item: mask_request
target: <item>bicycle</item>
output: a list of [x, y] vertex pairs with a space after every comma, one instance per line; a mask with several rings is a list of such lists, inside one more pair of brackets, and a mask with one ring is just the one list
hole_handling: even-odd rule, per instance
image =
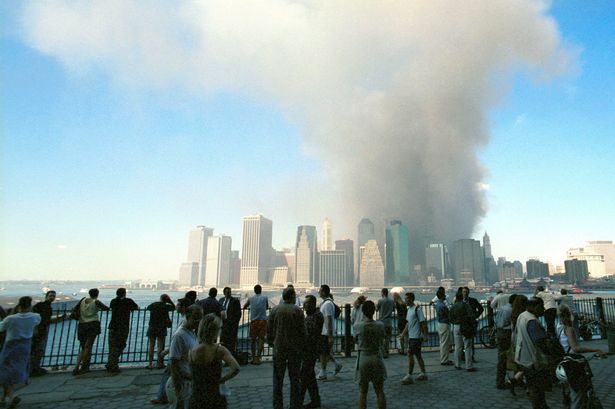
[[497, 344], [496, 329], [495, 325], [490, 326], [485, 324], [478, 332], [479, 340], [484, 347], [490, 349], [496, 348]]

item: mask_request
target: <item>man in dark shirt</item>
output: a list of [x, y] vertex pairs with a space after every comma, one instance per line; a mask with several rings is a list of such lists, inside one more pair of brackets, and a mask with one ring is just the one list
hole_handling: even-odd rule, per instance
[[[475, 334], [477, 329], [478, 324], [478, 320], [482, 314], [484, 310], [484, 308], [479, 301], [475, 298], [469, 296], [470, 292], [469, 288], [467, 286], [462, 288], [463, 302], [469, 304], [472, 310], [474, 317]], [[471, 346], [472, 354], [472, 361], [476, 363], [475, 355], [475, 351], [474, 338], [472, 338]]]
[[304, 405], [304, 408], [318, 408], [321, 404], [314, 366], [319, 354], [319, 344], [324, 318], [322, 314], [317, 308], [317, 301], [315, 296], [311, 295], [306, 295], [303, 305], [305, 313], [306, 340], [302, 358], [301, 369], [301, 392], [300, 403], [304, 401], [306, 390], [310, 396], [310, 403]]
[[220, 317], [221, 317], [222, 306], [216, 298], [218, 293], [217, 288], [213, 287], [209, 291], [209, 295], [207, 298], [197, 301], [197, 304], [201, 306], [203, 310], [203, 316], [212, 313]]
[[138, 305], [131, 299], [126, 297], [126, 288], [119, 288], [116, 292], [116, 298], [111, 301], [110, 306], [112, 313], [110, 322], [108, 327], [109, 331], [109, 359], [106, 367], [108, 372], [115, 373], [119, 373], [119, 359], [125, 348], [130, 326], [130, 315], [132, 311], [138, 310]]
[[219, 302], [222, 306], [222, 308], [225, 313], [221, 334], [221, 343], [230, 351], [233, 356], [236, 356], [236, 348], [238, 327], [241, 319], [242, 313], [241, 307], [239, 299], [232, 296], [230, 287], [225, 287], [223, 290], [224, 297]]
[[30, 370], [31, 376], [40, 376], [45, 374], [48, 372], [43, 368], [41, 368], [40, 364], [45, 352], [50, 324], [63, 320], [64, 316], [60, 316], [52, 318], [53, 312], [51, 305], [54, 301], [56, 297], [56, 292], [50, 289], [45, 296], [45, 300], [34, 305], [32, 311], [39, 314], [41, 317], [41, 322], [37, 327], [32, 338], [31, 357], [31, 365]]
[[295, 305], [296, 295], [294, 288], [288, 287], [283, 292], [284, 303], [278, 305], [272, 310], [267, 322], [267, 340], [274, 350], [273, 357], [273, 403], [274, 409], [283, 409], [283, 384], [285, 371], [288, 366], [291, 392], [290, 397], [291, 402], [290, 408], [301, 408], [300, 395], [301, 390], [300, 373], [302, 354], [305, 344], [305, 332], [304, 315], [300, 308]]

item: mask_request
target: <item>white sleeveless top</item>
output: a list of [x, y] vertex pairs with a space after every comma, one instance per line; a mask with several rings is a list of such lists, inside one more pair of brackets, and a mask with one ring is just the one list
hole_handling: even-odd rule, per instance
[[557, 327], [556, 334], [557, 332], [558, 338], [558, 339], [565, 352], [567, 353], [571, 352], [571, 347], [569, 342], [568, 337], [565, 332], [565, 328], [566, 328], [563, 324], [559, 323]]

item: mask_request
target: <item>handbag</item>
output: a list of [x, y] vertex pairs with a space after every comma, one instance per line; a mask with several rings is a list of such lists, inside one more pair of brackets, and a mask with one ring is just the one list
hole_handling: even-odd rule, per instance
[[70, 318], [75, 320], [79, 320], [80, 318], [80, 306], [85, 297], [84, 297], [73, 307], [70, 314]]

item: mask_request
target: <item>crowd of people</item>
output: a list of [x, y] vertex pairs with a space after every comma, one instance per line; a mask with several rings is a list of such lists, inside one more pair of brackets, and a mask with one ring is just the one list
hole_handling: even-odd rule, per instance
[[[272, 305], [260, 286], [255, 284], [253, 295], [242, 305], [226, 286], [220, 299], [217, 290], [211, 287], [207, 297], [197, 301], [197, 293], [191, 290], [175, 304], [166, 293], [145, 308], [149, 311], [148, 340], [148, 368], [164, 368], [157, 397], [151, 402], [185, 409], [227, 408], [225, 382], [240, 373], [237, 337], [243, 309], [249, 309], [249, 333], [252, 365], [261, 365], [265, 342], [273, 349], [273, 408], [284, 408], [282, 389], [286, 370], [290, 381], [290, 409], [321, 407], [318, 381], [327, 379], [329, 362], [333, 365], [335, 377], [343, 366], [336, 360], [332, 350], [339, 310], [327, 285], [319, 287], [320, 307], [316, 296], [308, 294], [300, 301], [292, 285], [284, 289], [279, 305]], [[577, 314], [571, 297], [564, 290], [557, 297], [539, 286], [534, 297], [499, 292], [488, 304], [496, 331], [498, 358], [495, 377], [495, 388], [514, 390], [515, 386], [525, 385], [532, 408], [546, 409], [545, 393], [557, 381], [565, 380], [564, 401], [572, 408], [585, 408], [591, 383], [567, 380], [561, 358], [587, 352], [603, 355], [603, 351], [581, 345], [578, 338]], [[387, 372], [384, 360], [388, 358], [395, 320], [400, 341], [399, 353], [407, 355], [408, 371], [400, 381], [406, 385], [429, 380], [421, 350], [429, 336], [426, 315], [412, 292], [390, 294], [385, 287], [376, 303], [360, 294], [355, 301], [351, 319], [357, 355], [354, 378], [359, 387], [358, 407], [365, 409], [369, 384], [373, 384], [378, 408], [386, 408], [384, 388]], [[56, 294], [49, 290], [44, 300], [32, 306], [32, 297], [21, 297], [13, 312], [0, 322], [0, 333], [5, 334], [0, 359], [0, 382], [4, 390], [2, 402], [12, 409], [21, 401], [13, 392], [14, 385], [47, 373], [41, 366], [50, 324], [69, 318], [66, 314], [55, 315], [51, 306]], [[80, 349], [73, 375], [89, 372], [93, 343], [102, 330], [98, 311], [111, 311], [108, 332], [109, 353], [106, 370], [111, 373], [120, 372], [119, 363], [130, 332], [131, 313], [140, 307], [126, 295], [126, 289], [120, 288], [108, 307], [98, 299], [99, 289], [93, 289], [73, 307], [70, 317], [78, 321], [77, 333]], [[476, 371], [474, 341], [479, 320], [484, 311], [482, 304], [470, 295], [469, 287], [459, 287], [452, 302], [448, 301], [444, 288], [440, 286], [432, 303], [436, 313], [440, 365], [470, 372]], [[169, 314], [175, 309], [182, 318], [172, 336], [169, 348], [165, 348], [165, 340], [172, 323]], [[546, 330], [539, 319], [542, 315], [545, 319]], [[164, 365], [168, 354], [169, 366]], [[415, 377], [415, 363], [419, 370]], [[449, 359], [453, 347], [453, 360]]]

